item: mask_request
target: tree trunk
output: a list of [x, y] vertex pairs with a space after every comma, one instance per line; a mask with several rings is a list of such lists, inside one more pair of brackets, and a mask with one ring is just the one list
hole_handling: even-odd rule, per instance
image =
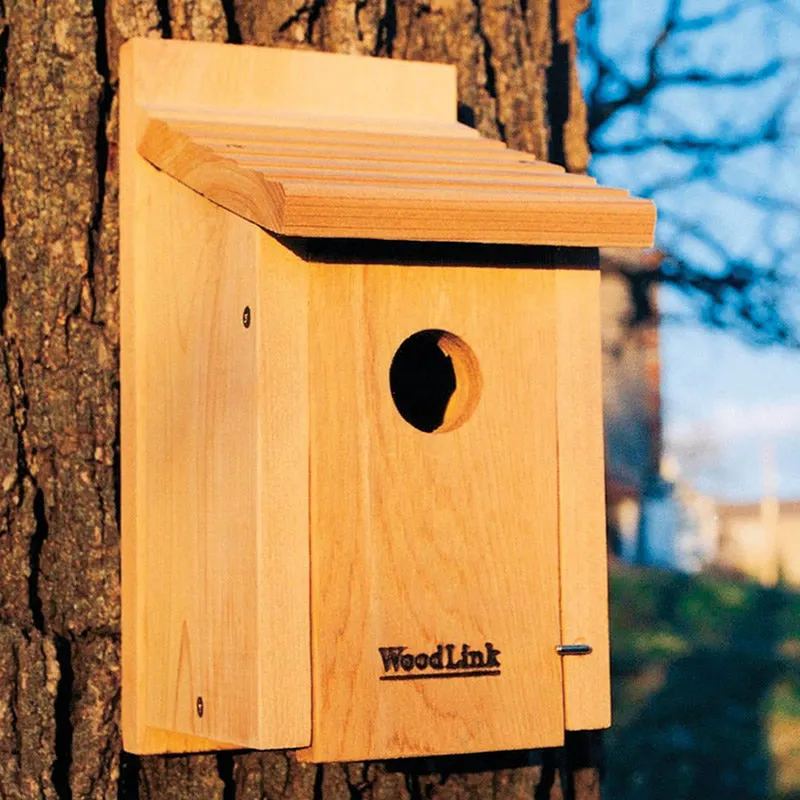
[[574, 64], [573, 26], [585, 0], [418, 0], [270, 0], [6, 0], [0, 46], [3, 115], [2, 150], [2, 408], [0, 425], [0, 796], [7, 798], [312, 798], [532, 797], [598, 797], [596, 760], [557, 751], [372, 764], [309, 766], [282, 752], [139, 758], [122, 753], [119, 731], [119, 546], [117, 62], [120, 43], [131, 36], [162, 36], [309, 48], [455, 63], [459, 72], [460, 116], [487, 134], [580, 171], [586, 164], [585, 125]]

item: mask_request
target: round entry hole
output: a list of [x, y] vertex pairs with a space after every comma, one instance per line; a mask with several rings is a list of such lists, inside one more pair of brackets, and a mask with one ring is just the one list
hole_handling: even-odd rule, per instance
[[403, 419], [418, 430], [429, 433], [452, 431], [466, 422], [474, 411], [480, 398], [482, 383], [481, 373], [476, 356], [469, 346], [458, 336], [443, 330], [428, 329], [417, 332], [406, 339], [397, 349], [390, 367], [390, 391], [396, 407]]

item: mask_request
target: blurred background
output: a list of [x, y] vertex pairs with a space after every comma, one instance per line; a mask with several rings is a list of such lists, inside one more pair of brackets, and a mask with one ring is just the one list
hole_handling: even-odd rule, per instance
[[615, 726], [607, 738], [607, 791], [610, 798], [800, 798], [800, 0], [594, 0], [578, 27], [581, 77], [587, 103], [592, 172], [601, 182], [625, 187], [658, 205], [657, 249], [644, 253], [611, 250], [602, 252], [608, 528], [610, 554]]

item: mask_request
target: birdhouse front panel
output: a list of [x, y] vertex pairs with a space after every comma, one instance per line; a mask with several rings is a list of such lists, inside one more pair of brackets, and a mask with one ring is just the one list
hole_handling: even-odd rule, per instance
[[308, 757], [317, 760], [354, 760], [553, 745], [563, 739], [563, 699], [560, 656], [556, 410], [555, 319], [555, 272], [482, 268], [319, 265], [311, 273], [310, 380], [313, 736]]

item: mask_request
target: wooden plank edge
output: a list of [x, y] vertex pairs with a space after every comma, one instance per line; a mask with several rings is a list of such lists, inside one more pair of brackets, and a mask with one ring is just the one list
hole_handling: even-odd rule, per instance
[[579, 201], [554, 201], [541, 196], [537, 201], [497, 204], [471, 200], [431, 202], [422, 205], [417, 199], [337, 198], [296, 198], [287, 196], [284, 212], [283, 234], [290, 236], [337, 238], [359, 238], [387, 240], [461, 242], [582, 247], [616, 246], [627, 247], [646, 247], [652, 244], [654, 212], [650, 204], [630, 207], [626, 202], [603, 201], [592, 204]]
[[559, 544], [562, 644], [590, 644], [592, 654], [563, 656], [565, 728], [569, 731], [603, 729], [611, 725], [610, 669], [602, 411], [599, 270], [561, 270], [556, 273], [557, 342], [556, 346], [559, 508]]
[[220, 206], [275, 233], [283, 233], [283, 211], [285, 204], [285, 194], [280, 183], [266, 179], [258, 173], [240, 168], [234, 161], [214, 154], [208, 149], [195, 144], [190, 138], [173, 130], [168, 124], [158, 120], [147, 120], [137, 148], [139, 153], [152, 164]]
[[212, 752], [224, 750], [239, 750], [244, 749], [241, 745], [216, 741], [194, 736], [148, 727], [137, 737], [126, 730], [123, 723], [122, 736], [124, 750], [139, 756], [154, 755], [185, 754]]
[[[330, 199], [341, 202], [365, 200], [381, 203], [388, 207], [395, 203], [410, 206], [418, 205], [420, 213], [429, 215], [436, 205], [450, 203], [468, 208], [481, 208], [484, 212], [499, 209], [513, 211], [545, 210], [551, 204], [558, 212], [563, 212], [565, 203], [574, 203], [574, 211], [587, 217], [604, 213], [617, 214], [621, 213], [644, 219], [652, 225], [655, 218], [654, 206], [650, 201], [634, 198], [625, 190], [599, 186], [594, 184], [579, 187], [566, 182], [559, 193], [549, 193], [538, 196], [535, 183], [530, 189], [485, 188], [466, 191], [464, 186], [445, 183], [429, 187], [405, 186], [400, 182], [395, 186], [344, 180], [319, 181], [311, 179], [295, 180], [283, 179], [281, 183], [287, 202], [298, 204], [304, 201], [321, 202]], [[554, 181], [558, 185], [560, 179], [556, 177]]]
[[455, 177], [439, 174], [412, 173], [358, 170], [350, 172], [323, 169], [311, 170], [258, 166], [249, 168], [268, 181], [278, 183], [290, 192], [295, 184], [311, 180], [316, 184], [334, 186], [345, 194], [359, 191], [362, 187], [371, 194], [373, 189], [379, 191], [385, 187], [396, 193], [403, 200], [403, 193], [421, 190], [442, 191], [446, 198], [450, 193], [467, 193], [478, 197], [485, 192], [507, 192], [514, 195], [541, 193], [554, 201], [577, 198], [581, 192], [591, 192], [594, 199], [606, 198], [613, 200], [624, 196], [617, 190], [576, 181], [555, 181], [545, 175], [469, 175]]
[[232, 157], [244, 163], [248, 162], [269, 164], [302, 163], [337, 166], [348, 162], [356, 166], [373, 164], [382, 168], [389, 166], [394, 168], [411, 169], [416, 165], [424, 165], [450, 172], [455, 168], [514, 171], [530, 174], [544, 174], [554, 179], [579, 178], [595, 182], [593, 178], [568, 173], [554, 165], [507, 150], [487, 150], [471, 152], [465, 149], [431, 147], [428, 140], [416, 147], [394, 148], [382, 144], [372, 148], [346, 143], [333, 143], [325, 147], [305, 142], [272, 143], [262, 140], [243, 141], [232, 139], [191, 137], [197, 144], [207, 148], [213, 153], [227, 157]]
[[[281, 740], [280, 749], [306, 747], [312, 738], [311, 593], [309, 470], [310, 439], [308, 342], [310, 273], [307, 262], [269, 234], [258, 230], [256, 283], [252, 309], [257, 339], [257, 486], [257, 556], [258, 630], [258, 662], [272, 668], [262, 669], [259, 678], [259, 707], [275, 717], [288, 705], [282, 702], [278, 710], [270, 700], [285, 696], [288, 672], [297, 694], [290, 703], [293, 733]], [[269, 719], [258, 719], [260, 741], [269, 743]], [[280, 669], [268, 655], [278, 650], [281, 654]], [[292, 596], [291, 608], [281, 606]], [[296, 595], [291, 591], [296, 587], [303, 587]]]
[[176, 108], [147, 102], [142, 108], [151, 116], [159, 118], [180, 130], [195, 136], [219, 135], [222, 130], [226, 135], [276, 139], [283, 141], [299, 138], [310, 140], [315, 137], [323, 139], [349, 137], [359, 140], [414, 140], [424, 137], [430, 137], [443, 147], [450, 143], [455, 146], [468, 147], [478, 142], [501, 148], [505, 146], [501, 141], [482, 138], [477, 130], [461, 123], [432, 120], [424, 122], [395, 119], [383, 120], [344, 115], [308, 114], [279, 111], [267, 112], [247, 109], [209, 108], [185, 106]]
[[133, 67], [129, 53], [122, 53], [120, 67], [120, 212], [120, 373], [121, 549], [121, 729], [123, 745], [134, 753], [147, 746], [144, 722], [144, 709], [140, 707], [140, 691], [144, 639], [141, 622], [144, 613], [141, 593], [137, 589], [137, 577], [142, 571], [140, 563], [142, 547], [137, 547], [137, 469], [135, 438], [137, 434], [136, 391], [135, 319], [134, 294], [136, 274], [134, 262], [135, 216], [135, 109], [133, 95]]
[[[312, 737], [312, 744], [308, 747], [296, 750], [295, 755], [298, 761], [305, 763], [345, 763], [369, 760], [376, 760], [374, 753], [364, 753], [356, 750], [332, 757], [325, 748], [315, 747]], [[428, 751], [415, 752], [413, 756], [409, 756], [408, 750], [399, 745], [396, 749], [388, 748], [380, 754], [379, 760], [446, 757], [456, 755], [468, 755], [486, 752], [485, 748], [481, 750], [468, 748], [455, 752], [444, 751], [440, 749], [432, 748]], [[532, 740], [518, 750], [528, 750], [539, 749], [543, 747], [558, 747], [564, 745], [566, 733], [559, 739], [550, 738], [546, 741]]]

